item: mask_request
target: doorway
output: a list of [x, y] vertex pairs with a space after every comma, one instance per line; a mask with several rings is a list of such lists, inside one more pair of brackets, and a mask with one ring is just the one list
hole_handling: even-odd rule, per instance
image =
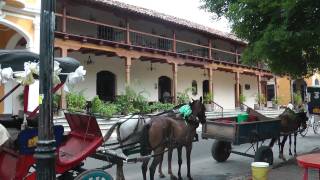
[[203, 90], [203, 96], [204, 96], [209, 93], [209, 80], [204, 80], [202, 84]]
[[115, 100], [116, 80], [116, 76], [112, 72], [106, 71], [101, 71], [97, 73], [96, 92], [96, 93], [101, 100], [106, 101], [113, 101]]
[[170, 78], [166, 76], [160, 76], [158, 80], [158, 98], [160, 102], [168, 102], [166, 103], [172, 102], [172, 82]]

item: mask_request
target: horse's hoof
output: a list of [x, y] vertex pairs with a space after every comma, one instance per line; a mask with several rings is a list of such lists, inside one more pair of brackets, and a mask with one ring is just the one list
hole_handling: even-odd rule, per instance
[[159, 174], [160, 179], [161, 178], [165, 178], [165, 175], [161, 173], [162, 174]]
[[291, 156], [294, 154], [290, 153], [288, 154]]
[[170, 177], [171, 180], [178, 180], [178, 178], [176, 176], [172, 175]]
[[179, 177], [178, 180], [183, 180], [183, 178], [181, 177]]

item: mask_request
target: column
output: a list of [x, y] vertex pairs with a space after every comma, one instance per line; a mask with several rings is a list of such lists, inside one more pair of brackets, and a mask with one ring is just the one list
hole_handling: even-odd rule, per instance
[[172, 51], [175, 52], [176, 52], [176, 33], [177, 32], [173, 31], [173, 42]]
[[178, 68], [178, 64], [174, 63], [172, 63], [172, 67], [173, 79], [173, 101], [176, 105], [177, 103], [177, 78]]
[[240, 73], [241, 72], [237, 71], [235, 73], [236, 89], [235, 87], [236, 90], [235, 95], [236, 101], [235, 99], [236, 104], [235, 102], [236, 107], [239, 107], [240, 105]]
[[[261, 74], [259, 74], [257, 75], [258, 89], [258, 96], [260, 97], [262, 92], [261, 91], [262, 87], [261, 89]], [[261, 106], [261, 100], [259, 103], [259, 106]]]
[[213, 91], [213, 72], [212, 68], [210, 68], [208, 69], [209, 81], [209, 93], [211, 93], [212, 95]]
[[126, 44], [131, 44], [130, 39], [130, 26], [128, 18], [126, 18]]
[[132, 58], [128, 56], [129, 57], [126, 57], [125, 63], [125, 67], [126, 77], [125, 75], [126, 79], [126, 85], [129, 86], [130, 86], [130, 78], [131, 66], [131, 62]]
[[[64, 87], [62, 87], [60, 93], [61, 93], [60, 106], [62, 109], [66, 109], [67, 108], [66, 95], [64, 89]], [[66, 48], [61, 48], [61, 57], [67, 57], [68, 55], [68, 49]]]
[[208, 53], [208, 57], [211, 61], [212, 57], [212, 41], [210, 38], [208, 41], [208, 48], [209, 46]]
[[277, 82], [277, 78], [278, 77], [274, 76], [274, 86], [275, 90], [274, 88], [275, 94], [275, 98], [278, 98], [277, 85], [278, 87]]

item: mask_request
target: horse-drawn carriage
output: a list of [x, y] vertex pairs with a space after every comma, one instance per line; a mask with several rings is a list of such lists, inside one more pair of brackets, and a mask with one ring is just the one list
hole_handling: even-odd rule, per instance
[[[267, 162], [272, 165], [273, 163], [273, 153], [272, 148], [276, 140], [278, 140], [280, 153], [279, 157], [283, 159], [283, 147], [288, 135], [291, 138], [290, 134], [295, 134], [295, 141], [297, 131], [304, 125], [307, 117], [306, 117], [305, 113], [295, 113], [289, 109], [286, 109], [283, 114], [276, 118], [269, 118], [252, 109], [247, 106], [247, 110], [248, 117], [246, 122], [238, 122], [238, 117], [220, 118], [207, 121], [202, 130], [202, 137], [205, 139], [211, 138], [216, 140], [215, 141], [212, 146], [211, 152], [214, 159], [218, 162], [223, 162], [227, 160], [232, 153], [248, 157], [254, 158], [254, 161]], [[244, 152], [232, 150], [232, 145], [238, 145], [245, 144], [248, 143], [252, 145]], [[271, 139], [270, 145], [264, 145], [264, 141]], [[250, 154], [246, 153], [252, 148], [255, 154]], [[280, 137], [284, 137], [280, 145]], [[289, 114], [289, 119], [287, 114]], [[290, 152], [291, 154], [291, 147]]]
[[[36, 179], [35, 172], [35, 161], [34, 154], [37, 143], [37, 137], [38, 133], [37, 128], [37, 113], [40, 107], [36, 107], [32, 112], [28, 111], [28, 104], [29, 86], [37, 76], [39, 57], [38, 55], [27, 51], [10, 51], [0, 50], [1, 77], [2, 81], [7, 80], [14, 79], [19, 77], [19, 83], [1, 99], [1, 103], [20, 86], [24, 85], [23, 94], [24, 92], [24, 116], [20, 117], [16, 115], [2, 115], [0, 121], [1, 126], [5, 128], [8, 132], [11, 136], [7, 143], [0, 147], [0, 179], [9, 180]], [[64, 113], [72, 132], [64, 135], [64, 128], [60, 124], [53, 127], [54, 131], [56, 151], [57, 156], [56, 161], [56, 173], [61, 175], [61, 179], [73, 171], [78, 171], [80, 175], [77, 178], [81, 179], [91, 177], [102, 177], [106, 179], [112, 179], [110, 175], [104, 171], [96, 170], [86, 171], [81, 168], [82, 161], [96, 152], [97, 148], [101, 146], [103, 142], [103, 138], [100, 129], [94, 116], [83, 114], [79, 114]], [[58, 77], [57, 82], [51, 93], [55, 93], [66, 81], [73, 81], [77, 78], [81, 78], [81, 70], [80, 63], [76, 60], [72, 58], [56, 58], [55, 61], [57, 73], [55, 78]], [[72, 80], [71, 77], [76, 78]]]

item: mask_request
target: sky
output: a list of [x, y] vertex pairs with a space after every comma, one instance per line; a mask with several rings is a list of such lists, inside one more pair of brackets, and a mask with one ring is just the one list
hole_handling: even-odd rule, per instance
[[213, 18], [214, 14], [206, 12], [205, 11], [205, 10], [199, 8], [201, 4], [200, 0], [117, 0], [125, 3], [146, 8], [154, 10], [163, 13], [181, 18], [200, 24], [225, 32], [230, 32], [230, 29], [228, 21], [224, 18], [222, 18], [218, 20]]

